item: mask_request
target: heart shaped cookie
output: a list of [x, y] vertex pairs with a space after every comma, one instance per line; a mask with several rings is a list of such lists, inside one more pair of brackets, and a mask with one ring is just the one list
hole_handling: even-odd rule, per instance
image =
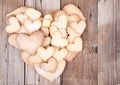
[[80, 37], [76, 37], [74, 40], [74, 43], [71, 43], [67, 45], [67, 49], [71, 51], [82, 51], [83, 46], [83, 42], [81, 38]]
[[44, 19], [48, 19], [50, 22], [54, 19], [53, 18], [51, 14], [46, 14], [44, 17]]
[[37, 64], [42, 63], [42, 60], [38, 53], [37, 53], [34, 55], [29, 56], [28, 61], [34, 64]]
[[79, 16], [81, 18], [79, 19], [85, 20], [85, 18], [82, 13], [80, 9], [76, 6], [72, 4], [66, 4], [68, 5], [64, 6], [63, 10], [69, 15], [75, 14]]
[[58, 62], [62, 60], [64, 59], [62, 58], [65, 58], [67, 56], [68, 52], [68, 50], [64, 48], [60, 49], [61, 50], [58, 49], [57, 48], [53, 56], [53, 57], [57, 59]]
[[40, 68], [45, 71], [49, 72], [53, 72], [52, 73], [56, 71], [58, 62], [57, 61], [55, 58], [49, 58], [47, 63], [44, 62], [40, 64]]
[[51, 56], [52, 58], [52, 54], [53, 55], [55, 51], [54, 47], [50, 46], [46, 48], [46, 49], [42, 47], [39, 47], [37, 51], [38, 55], [40, 56], [42, 60], [47, 61]]
[[24, 24], [24, 21], [29, 18], [28, 17], [28, 16], [25, 15], [21, 13], [18, 13], [16, 16], [16, 17], [20, 23], [20, 24]]
[[19, 49], [19, 47], [16, 42], [16, 40], [17, 34], [11, 34], [8, 39], [9, 44], [10, 44], [14, 47], [18, 49]]
[[71, 28], [72, 27], [68, 27], [67, 30], [69, 36], [67, 38], [70, 43], [74, 41], [75, 37], [79, 37], [80, 35], [74, 32]]
[[86, 27], [86, 23], [85, 20], [81, 20], [81, 21], [77, 23], [78, 22], [72, 22], [70, 23], [70, 27], [71, 27], [73, 31], [80, 35], [82, 34]]
[[38, 64], [42, 63], [42, 60], [37, 53], [35, 55], [31, 55], [31, 54], [25, 51], [22, 51], [20, 55], [20, 58], [26, 63], [31, 66], [34, 66], [34, 64]]
[[[39, 19], [41, 17], [41, 13], [38, 11], [32, 8], [28, 7], [25, 12], [25, 16], [26, 14], [29, 18], [30, 19], [34, 21], [35, 20]], [[34, 12], [34, 16], [33, 14]]]
[[51, 43], [53, 46], [61, 47], [65, 47], [68, 43], [68, 40], [67, 39], [62, 37], [62, 33], [58, 31], [57, 31], [53, 33]]
[[16, 39], [17, 45], [18, 43], [19, 48], [32, 54], [34, 54], [37, 50], [38, 47], [41, 46], [44, 39], [44, 36], [42, 32], [38, 31], [35, 32], [34, 31], [31, 35], [23, 34], [18, 34]]
[[62, 15], [66, 15], [66, 12], [62, 10], [59, 10], [55, 12], [54, 16], [54, 20], [57, 21], [59, 20], [59, 16]]
[[51, 22], [53, 19], [51, 15], [49, 14], [48, 14], [44, 16], [42, 24], [42, 27], [50, 27]]
[[59, 61], [55, 72], [54, 73], [46, 71], [45, 71], [41, 69], [39, 64], [37, 64], [34, 66], [36, 70], [38, 73], [39, 74], [44, 77], [50, 81], [52, 81], [56, 79], [58, 77], [60, 77], [58, 76], [62, 74], [64, 70], [66, 65], [66, 61], [65, 60], [61, 60], [60, 63]]
[[8, 23], [6, 24], [8, 24], [5, 28], [6, 32], [8, 33], [12, 33], [16, 32], [20, 30], [20, 25], [18, 21], [15, 17], [12, 17], [8, 18]]
[[62, 33], [62, 37], [66, 38], [67, 37], [67, 33], [66, 29], [61, 28], [63, 29], [59, 29], [55, 26], [54, 25], [50, 26], [50, 33], [51, 37], [52, 35], [55, 31], [60, 31]]
[[23, 7], [18, 8], [12, 12], [6, 15], [6, 19], [7, 25], [5, 29], [7, 33], [10, 33], [8, 40], [9, 43], [16, 48], [22, 50], [20, 54], [20, 57], [22, 61], [31, 66], [38, 72], [38, 74], [44, 77], [50, 81], [52, 81], [54, 80], [62, 74], [64, 70], [66, 65], [66, 61], [71, 61], [76, 57], [78, 53], [82, 51], [83, 47], [83, 42], [81, 38], [80, 38], [86, 27], [86, 19], [83, 15], [80, 9], [76, 6], [72, 4], [67, 4], [67, 5], [63, 7], [63, 10], [59, 10], [51, 14], [46, 14], [43, 16], [41, 12], [30, 7], [23, 6]]
[[59, 28], [64, 28], [64, 30], [67, 26], [67, 16], [65, 15], [60, 15], [58, 18], [58, 20], [54, 22], [52, 22], [52, 25], [54, 25], [58, 28], [61, 29]]
[[40, 20], [36, 20], [32, 22], [31, 20], [27, 19], [26, 21], [25, 19], [24, 25], [27, 29], [30, 34], [35, 31], [39, 29], [40, 29], [41, 25], [41, 21]]

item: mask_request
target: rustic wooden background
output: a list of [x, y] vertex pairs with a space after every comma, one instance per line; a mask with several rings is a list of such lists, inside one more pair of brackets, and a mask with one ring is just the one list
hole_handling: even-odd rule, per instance
[[[0, 85], [120, 85], [120, 0], [0, 0]], [[84, 49], [73, 61], [68, 63], [67, 67], [62, 76], [57, 79], [53, 82], [51, 83], [46, 80], [42, 77], [35, 73], [35, 71], [30, 67], [24, 64], [19, 58], [18, 53], [19, 55], [19, 50], [14, 49], [13, 47], [9, 45], [7, 41], [8, 35], [4, 30], [5, 26], [5, 15], [9, 12], [20, 6], [26, 5], [37, 9], [43, 12], [43, 14], [49, 13], [55, 10], [61, 9], [66, 3], [73, 3], [81, 8], [82, 12], [86, 16], [87, 20], [87, 27], [83, 35], [82, 35], [84, 42]]]

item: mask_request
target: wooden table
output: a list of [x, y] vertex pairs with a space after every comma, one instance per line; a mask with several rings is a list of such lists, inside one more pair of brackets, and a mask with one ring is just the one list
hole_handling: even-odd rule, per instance
[[[120, 0], [0, 0], [0, 85], [120, 85]], [[82, 12], [83, 12], [87, 19], [87, 27], [83, 35], [82, 36], [84, 43], [84, 48], [82, 52], [71, 62], [68, 62], [65, 70], [62, 76], [57, 79], [53, 82], [51, 83], [49, 82], [45, 79], [37, 74], [36, 73], [33, 69], [22, 62], [19, 58], [19, 50], [17, 50], [8, 44], [7, 40], [8, 36], [4, 29], [5, 29], [5, 15], [9, 12], [20, 6], [26, 5], [37, 9], [38, 10], [42, 11], [43, 14], [49, 13], [55, 10], [61, 9], [66, 3], [73, 3], [81, 8]]]

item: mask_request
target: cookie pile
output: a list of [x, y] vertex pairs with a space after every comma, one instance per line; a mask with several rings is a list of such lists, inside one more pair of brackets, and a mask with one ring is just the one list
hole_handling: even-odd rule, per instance
[[66, 61], [72, 61], [72, 60], [78, 53], [78, 52], [82, 51], [83, 46], [83, 42], [81, 38], [81, 34], [82, 34], [86, 27], [86, 19], [83, 15], [80, 9], [76, 6], [72, 4], [66, 4], [68, 5], [64, 6], [63, 10], [59, 10], [57, 11], [53, 14], [47, 14], [44, 16], [42, 16], [41, 12], [38, 11], [32, 8], [24, 6], [19, 8], [18, 8], [12, 12], [6, 15], [6, 21], [7, 25], [5, 28], [6, 32], [9, 33], [10, 33], [10, 35], [8, 39], [9, 44], [10, 44], [16, 48], [21, 50], [20, 57], [25, 63], [31, 66], [33, 66], [38, 73], [39, 74], [44, 77], [50, 81], [51, 81], [55, 80], [58, 76], [62, 74], [66, 65]]

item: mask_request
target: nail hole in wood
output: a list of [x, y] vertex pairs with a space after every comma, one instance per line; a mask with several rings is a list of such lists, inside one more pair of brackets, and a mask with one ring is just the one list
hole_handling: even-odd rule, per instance
[[92, 47], [92, 52], [97, 53], [98, 53], [98, 47]]
[[90, 18], [92, 18], [92, 14], [90, 12]]

